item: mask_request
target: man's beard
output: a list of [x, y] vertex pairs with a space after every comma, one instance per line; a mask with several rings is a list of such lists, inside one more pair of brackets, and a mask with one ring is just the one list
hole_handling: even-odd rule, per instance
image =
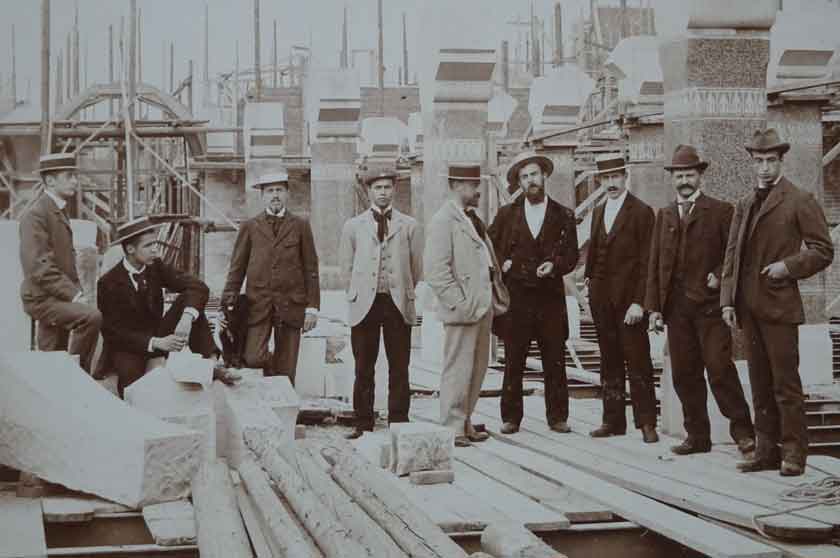
[[545, 192], [544, 188], [533, 188], [530, 186], [525, 189], [525, 195], [529, 202], [536, 204], [541, 203], [545, 198]]

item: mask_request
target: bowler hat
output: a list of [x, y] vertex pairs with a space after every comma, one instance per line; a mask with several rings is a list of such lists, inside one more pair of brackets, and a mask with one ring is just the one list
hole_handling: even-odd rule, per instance
[[284, 170], [276, 171], [266, 172], [259, 175], [256, 180], [251, 186], [257, 189], [261, 189], [270, 184], [284, 183], [288, 189], [289, 180], [287, 172]]
[[373, 172], [369, 172], [363, 176], [363, 182], [366, 186], [370, 186], [374, 182], [381, 179], [390, 179], [395, 185], [398, 177], [398, 173], [394, 170], [389, 170], [386, 169]]
[[671, 164], [664, 167], [666, 170], [671, 171], [697, 169], [702, 173], [708, 166], [708, 162], [701, 160], [696, 150], [693, 146], [680, 144], [676, 148], [673, 155]]
[[513, 186], [519, 186], [519, 181], [518, 174], [523, 167], [530, 163], [534, 163], [538, 164], [546, 175], [552, 174], [554, 167], [552, 160], [546, 156], [540, 155], [532, 151], [525, 151], [515, 157], [508, 167], [507, 176], [508, 183]]
[[53, 172], [65, 170], [77, 170], [78, 168], [76, 156], [74, 153], [57, 153], [55, 154], [49, 154], [41, 156], [39, 160], [39, 167], [38, 171], [41, 173]]
[[120, 244], [132, 238], [153, 230], [161, 226], [162, 223], [154, 221], [147, 216], [143, 216], [118, 226], [116, 230], [115, 236], [111, 243], [112, 245]]
[[447, 178], [451, 180], [464, 181], [481, 181], [481, 169], [479, 164], [449, 164]]
[[596, 157], [597, 174], [603, 174], [618, 171], [626, 172], [626, 162], [623, 156], [618, 153], [608, 153]]
[[758, 129], [754, 134], [751, 143], [745, 145], [745, 149], [750, 153], [757, 152], [763, 152], [776, 151], [782, 154], [786, 153], [790, 148], [790, 144], [786, 142], [782, 142], [776, 130], [771, 128], [764, 131]]

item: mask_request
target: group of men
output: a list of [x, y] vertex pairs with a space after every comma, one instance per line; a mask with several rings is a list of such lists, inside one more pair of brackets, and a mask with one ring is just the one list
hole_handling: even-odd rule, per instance
[[[668, 330], [674, 385], [683, 407], [687, 438], [671, 450], [680, 455], [711, 451], [705, 372], [720, 410], [730, 421], [730, 433], [746, 459], [737, 466], [744, 472], [778, 468], [783, 475], [803, 474], [807, 452], [804, 398], [798, 370], [798, 328], [805, 318], [797, 283], [829, 266], [834, 256], [825, 216], [815, 198], [782, 177], [782, 160], [789, 147], [774, 130], [758, 131], [747, 147], [759, 184], [734, 207], [703, 192], [702, 177], [708, 165], [692, 146], [678, 146], [667, 168], [676, 194], [675, 202], [657, 212], [627, 190], [627, 167], [622, 156], [599, 156], [597, 176], [607, 200], [593, 211], [584, 275], [600, 346], [603, 419], [593, 438], [626, 434], [625, 381], [629, 377], [633, 421], [647, 443], [658, 441], [649, 331]], [[488, 229], [476, 213], [483, 179], [479, 165], [449, 165], [447, 175], [448, 199], [427, 223], [424, 246], [417, 221], [392, 207], [398, 175], [387, 170], [364, 177], [371, 207], [344, 224], [339, 251], [355, 365], [353, 396], [356, 424], [350, 439], [374, 428], [374, 379], [381, 334], [389, 367], [388, 423], [409, 421], [411, 328], [416, 323], [415, 288], [422, 277], [434, 293], [444, 336], [439, 422], [455, 431], [455, 445], [466, 446], [488, 439], [471, 421], [488, 365], [491, 330], [505, 343], [505, 368], [501, 404], [504, 435], [517, 432], [523, 419], [522, 379], [530, 344], [536, 340], [543, 364], [546, 419], [552, 431], [570, 433], [564, 350], [569, 335], [564, 278], [578, 266], [579, 254], [575, 212], [545, 195], [553, 161], [532, 151], [518, 155], [508, 167], [507, 182], [520, 188], [521, 196], [500, 209]], [[24, 310], [37, 320], [40, 350], [67, 349], [68, 331], [73, 332], [70, 350], [90, 372], [100, 326], [104, 340], [103, 367], [117, 371], [120, 393], [170, 352], [188, 348], [210, 359], [221, 356], [204, 313], [209, 291], [202, 281], [161, 262], [157, 254], [157, 225], [145, 217], [119, 227], [115, 242], [123, 245], [124, 259], [98, 280], [98, 311], [80, 285], [75, 267], [71, 227], [63, 209], [77, 189], [75, 157], [49, 154], [40, 160], [44, 192], [21, 222]], [[318, 260], [310, 224], [288, 210], [289, 180], [285, 173], [263, 174], [257, 182], [265, 210], [240, 225], [221, 301], [224, 312], [217, 325], [222, 332], [240, 327], [242, 362], [269, 375], [286, 375], [294, 383], [301, 333], [316, 327], [320, 304]], [[755, 412], [754, 425], [732, 358], [732, 328], [743, 327]], [[164, 313], [163, 289], [180, 294]]]

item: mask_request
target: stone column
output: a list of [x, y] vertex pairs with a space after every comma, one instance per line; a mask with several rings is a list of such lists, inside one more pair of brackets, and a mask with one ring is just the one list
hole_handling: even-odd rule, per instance
[[338, 269], [338, 248], [342, 228], [345, 221], [354, 216], [355, 180], [359, 133], [360, 98], [320, 99], [317, 127], [317, 141], [311, 145], [312, 164], [311, 168], [312, 200], [310, 217], [319, 259], [322, 288], [336, 288]]
[[630, 186], [634, 194], [656, 209], [663, 207], [673, 201], [675, 195], [664, 168], [665, 161], [670, 159], [670, 154], [666, 154], [664, 150], [664, 137], [665, 131], [661, 118], [648, 118], [644, 119], [629, 119], [623, 128], [628, 138], [628, 162], [630, 169], [629, 173], [631, 178]]

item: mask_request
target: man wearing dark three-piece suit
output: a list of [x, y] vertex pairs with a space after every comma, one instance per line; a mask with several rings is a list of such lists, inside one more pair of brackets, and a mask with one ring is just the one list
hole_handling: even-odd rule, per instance
[[664, 167], [670, 173], [677, 198], [675, 202], [661, 209], [657, 215], [651, 248], [645, 308], [650, 312], [650, 330], [659, 331], [666, 323], [673, 384], [682, 406], [687, 437], [682, 443], [671, 448], [676, 455], [710, 452], [711, 448], [711, 428], [707, 406], [707, 392], [704, 368], [708, 376], [710, 389], [722, 414], [730, 420], [730, 434], [745, 457], [755, 450], [754, 432], [750, 413], [732, 356], [732, 342], [731, 333], [721, 318], [719, 306], [721, 273], [733, 210], [731, 204], [713, 198], [702, 191], [702, 176], [709, 164], [700, 159], [694, 146], [681, 145], [676, 148], [671, 164]]
[[564, 357], [565, 341], [569, 334], [565, 293], [564, 276], [575, 268], [578, 258], [576, 223], [574, 213], [545, 194], [545, 182], [554, 169], [550, 158], [531, 152], [524, 152], [515, 158], [508, 169], [508, 182], [519, 186], [524, 194], [515, 202], [500, 209], [488, 231], [496, 251], [497, 260], [502, 263], [503, 280], [511, 296], [510, 311], [495, 320], [494, 328], [505, 343], [505, 367], [501, 402], [502, 434], [518, 432], [523, 416], [522, 378], [531, 339], [536, 339], [543, 363], [544, 389], [547, 423], [552, 430], [563, 433], [569, 432], [568, 420], [568, 391]]
[[656, 422], [656, 404], [649, 338], [643, 309], [650, 243], [654, 222], [654, 211], [626, 189], [626, 163], [621, 155], [607, 154], [596, 159], [600, 184], [606, 188], [606, 202], [597, 206], [593, 213], [585, 272], [585, 281], [589, 288], [590, 304], [597, 333], [601, 357], [601, 380], [603, 404], [603, 425], [589, 433], [595, 438], [626, 434], [625, 394], [625, 376], [629, 375], [630, 392], [635, 426], [642, 431], [644, 443], [657, 443]]
[[720, 299], [724, 321], [731, 327], [743, 327], [755, 415], [756, 449], [753, 458], [737, 464], [743, 472], [778, 469], [783, 476], [803, 475], [808, 451], [808, 440], [803, 391], [799, 374], [798, 325], [804, 323], [804, 310], [797, 281], [810, 277], [829, 266], [833, 259], [834, 249], [823, 210], [813, 195], [797, 187], [782, 175], [783, 157], [791, 145], [782, 141], [774, 129], [756, 132], [751, 143], [745, 146], [751, 157], [758, 180], [756, 189], [737, 203], [728, 239]]

